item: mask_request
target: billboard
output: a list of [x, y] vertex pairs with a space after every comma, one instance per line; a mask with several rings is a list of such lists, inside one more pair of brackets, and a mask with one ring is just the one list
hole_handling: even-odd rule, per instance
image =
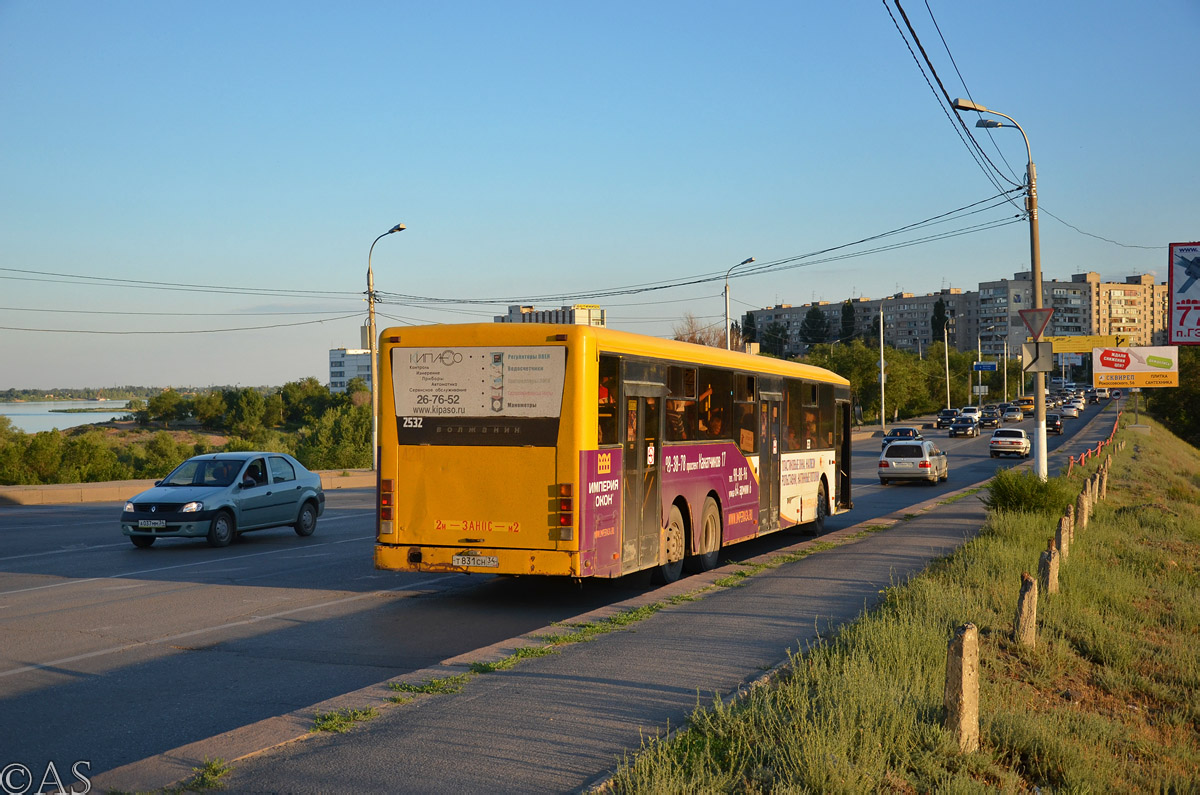
[[1168, 342], [1172, 345], [1191, 345], [1200, 344], [1200, 243], [1175, 243], [1169, 245], [1169, 301]]
[[1092, 354], [1093, 374], [1093, 387], [1178, 387], [1178, 349], [1170, 346], [1157, 347], [1107, 347], [1094, 349]]

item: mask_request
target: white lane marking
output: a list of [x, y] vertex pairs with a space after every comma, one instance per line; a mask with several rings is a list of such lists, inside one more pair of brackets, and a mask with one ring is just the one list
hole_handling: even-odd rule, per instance
[[[52, 555], [78, 553], [117, 547], [127, 547], [129, 543], [118, 543], [88, 546], [74, 545], [52, 550], [5, 557], [0, 557], [0, 563], [20, 559]], [[353, 518], [348, 516], [342, 517], [323, 515], [321, 519], [322, 524]], [[14, 530], [27, 529], [32, 528], [4, 528], [10, 532]], [[371, 510], [358, 511], [362, 513], [374, 512]], [[111, 521], [103, 524], [112, 525]]]
[[142, 641], [90, 652], [40, 663], [35, 663], [0, 672], [0, 677], [49, 668], [55, 668], [83, 660], [106, 655], [118, 653], [141, 647], [165, 644], [207, 633], [249, 625], [263, 621], [285, 617], [307, 611], [344, 604], [386, 594], [413, 590], [445, 580], [461, 578], [456, 574], [451, 574], [390, 589], [375, 591], [320, 603], [281, 611], [274, 613], [197, 629], [146, 641]]
[[231, 558], [222, 558], [135, 571], [101, 577], [74, 579], [43, 585], [0, 592], [0, 596], [4, 596], [47, 589], [107, 580], [129, 578], [158, 572], [197, 566], [218, 565], [228, 565], [229, 563], [267, 555], [307, 552], [318, 546], [334, 545], [361, 541], [375, 538], [373, 532], [371, 535], [321, 543], [298, 548], [271, 550], [265, 552], [244, 554]]

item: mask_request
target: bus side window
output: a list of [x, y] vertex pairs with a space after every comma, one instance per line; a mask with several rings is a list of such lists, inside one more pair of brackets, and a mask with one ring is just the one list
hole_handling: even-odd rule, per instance
[[600, 445], [620, 443], [617, 431], [618, 426], [617, 395], [617, 377], [619, 361], [616, 357], [600, 356], [599, 365], [597, 444]]

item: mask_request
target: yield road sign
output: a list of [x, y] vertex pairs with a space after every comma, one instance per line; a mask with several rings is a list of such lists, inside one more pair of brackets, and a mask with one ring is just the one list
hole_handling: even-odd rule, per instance
[[1035, 342], [1039, 340], [1044, 332], [1054, 311], [1052, 307], [1048, 308], [1024, 309], [1018, 312], [1030, 332], [1032, 337]]

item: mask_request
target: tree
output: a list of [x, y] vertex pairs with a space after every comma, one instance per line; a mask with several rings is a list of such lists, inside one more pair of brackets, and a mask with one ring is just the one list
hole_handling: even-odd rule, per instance
[[736, 321], [732, 321], [730, 328], [730, 349], [739, 351], [744, 350], [747, 341], [743, 335], [740, 324]]
[[724, 348], [725, 342], [722, 324], [705, 326], [690, 312], [686, 312], [682, 320], [673, 326], [673, 339], [686, 342], [714, 347]]
[[746, 313], [743, 317], [741, 328], [741, 332], [743, 341], [749, 343], [758, 342], [758, 339], [755, 316], [750, 313]]
[[850, 300], [846, 300], [842, 305], [841, 310], [841, 325], [840, 329], [839, 340], [843, 342], [848, 342], [857, 336], [857, 328], [856, 317], [853, 305]]
[[931, 320], [931, 339], [936, 342], [944, 339], [944, 334], [948, 321], [945, 300], [939, 298], [934, 307]]
[[292, 427], [309, 425], [322, 415], [333, 403], [333, 396], [327, 387], [323, 385], [314, 377], [311, 376], [300, 381], [286, 383], [281, 390], [281, 396], [283, 400], [285, 422]]
[[762, 332], [759, 337], [760, 351], [779, 358], [784, 358], [787, 340], [787, 328], [782, 322], [776, 321], [768, 325]]
[[1146, 412], [1158, 420], [1172, 432], [1194, 446], [1200, 446], [1200, 351], [1191, 346], [1179, 346], [1179, 386], [1174, 388], [1161, 388], [1145, 389], [1142, 394], [1147, 398]]
[[178, 418], [180, 408], [183, 401], [181, 396], [172, 389], [168, 388], [149, 400], [147, 406], [150, 419], [161, 421], [164, 428], [169, 428], [169, 422]]
[[213, 429], [221, 427], [223, 423], [226, 410], [226, 400], [223, 392], [213, 390], [195, 397], [192, 402], [193, 414], [204, 428]]
[[830, 335], [830, 325], [828, 319], [822, 310], [816, 306], [812, 306], [806, 314], [802, 322], [799, 332], [800, 339], [808, 346], [827, 341]]
[[241, 436], [248, 437], [252, 435], [263, 427], [263, 421], [266, 405], [264, 397], [256, 390], [248, 387], [240, 390], [233, 390], [226, 393], [227, 413], [227, 423], [232, 430]]

